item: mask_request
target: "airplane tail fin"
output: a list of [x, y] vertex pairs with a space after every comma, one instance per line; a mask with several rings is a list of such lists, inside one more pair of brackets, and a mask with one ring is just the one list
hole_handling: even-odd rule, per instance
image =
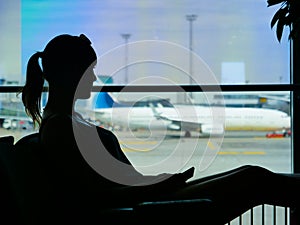
[[96, 94], [94, 98], [93, 103], [94, 108], [112, 108], [116, 102], [110, 94], [106, 92], [100, 92]]

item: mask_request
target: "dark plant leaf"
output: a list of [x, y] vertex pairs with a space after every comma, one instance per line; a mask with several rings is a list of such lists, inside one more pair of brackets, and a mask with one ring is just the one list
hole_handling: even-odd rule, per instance
[[267, 0], [268, 6], [267, 4], [268, 7], [281, 3], [285, 2], [285, 0]]
[[290, 14], [288, 14], [285, 18], [285, 23], [286, 21], [285, 25], [287, 26], [291, 26], [292, 22], [292, 19]]
[[285, 18], [280, 18], [277, 23], [277, 27], [276, 32], [277, 38], [279, 42], [281, 41], [282, 33], [283, 33], [283, 29], [285, 25]]
[[267, 0], [268, 6], [272, 6], [281, 3], [281, 5], [273, 17], [270, 24], [272, 29], [276, 24], [277, 26], [276, 31], [276, 35], [279, 42], [280, 42], [282, 37], [283, 31], [285, 26], [288, 26], [290, 29], [289, 40], [294, 39], [292, 40], [300, 38], [300, 0]]
[[286, 5], [284, 8], [280, 8], [274, 15], [271, 21], [271, 28], [273, 28], [273, 27], [276, 23], [277, 22], [279, 21], [277, 20], [283, 19], [283, 20], [288, 16], [289, 16], [288, 6]]
[[271, 28], [273, 28], [273, 27], [280, 18], [284, 18], [285, 16], [288, 12], [287, 8], [286, 7], [284, 8], [280, 8], [274, 15], [271, 21]]

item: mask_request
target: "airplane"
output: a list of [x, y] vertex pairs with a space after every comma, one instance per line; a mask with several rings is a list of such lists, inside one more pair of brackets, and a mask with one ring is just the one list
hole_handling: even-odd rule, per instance
[[203, 135], [222, 135], [226, 130], [253, 131], [270, 131], [286, 129], [290, 129], [290, 116], [286, 113], [275, 109], [259, 108], [215, 107], [191, 105], [174, 105], [167, 99], [147, 99], [142, 101], [132, 102], [118, 102], [111, 94], [104, 92], [100, 92], [92, 98], [89, 108], [92, 113], [93, 120], [98, 120], [104, 123], [125, 128], [136, 129], [150, 129], [148, 130], [160, 129], [178, 131], [185, 131], [185, 136], [189, 137], [192, 131], [196, 131]]
[[118, 127], [129, 128], [133, 130], [144, 129], [154, 130], [161, 129], [167, 129], [170, 124], [170, 122], [158, 119], [154, 116], [152, 108], [150, 107], [150, 103], [154, 105], [155, 108], [159, 109], [160, 113], [168, 113], [166, 114], [174, 113], [174, 108], [170, 102], [166, 99], [149, 99], [141, 101], [133, 102], [120, 102], [116, 100], [113, 96], [105, 92], [101, 92], [90, 99], [92, 99], [90, 103], [82, 111], [85, 112], [89, 112], [86, 117], [91, 118], [95, 121], [99, 121], [113, 127]]
[[290, 108], [291, 110], [290, 103], [290, 95], [289, 93], [285, 95], [280, 95], [264, 94], [266, 95], [261, 94], [259, 97], [259, 105], [260, 103], [263, 108], [267, 108], [276, 109], [285, 112], [290, 115]]
[[[219, 120], [223, 125], [224, 131], [272, 131], [286, 129], [290, 129], [290, 117], [287, 113], [274, 109], [265, 108], [237, 107], [218, 107], [196, 106], [181, 106], [182, 115], [187, 115], [184, 117], [186, 121], [191, 122], [195, 121], [195, 116], [189, 117], [189, 111], [194, 108], [196, 117], [198, 121], [198, 123], [202, 124], [202, 132], [208, 134], [211, 129], [216, 126], [214, 121]], [[213, 117], [212, 113], [214, 110], [216, 115]], [[180, 122], [184, 124], [184, 121]], [[207, 131], [203, 129], [205, 127]]]
[[213, 97], [210, 101], [212, 105], [220, 105], [230, 107], [246, 107], [267, 108], [277, 109], [283, 111], [289, 114], [290, 112], [290, 91], [264, 91], [262, 92], [246, 91], [244, 92], [225, 92], [214, 94]]

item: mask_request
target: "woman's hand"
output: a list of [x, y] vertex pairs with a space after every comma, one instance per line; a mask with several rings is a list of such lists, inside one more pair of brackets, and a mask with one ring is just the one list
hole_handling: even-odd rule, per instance
[[186, 184], [186, 181], [192, 177], [194, 173], [194, 167], [192, 167], [187, 170], [183, 172], [174, 174], [165, 173], [157, 175], [155, 181], [157, 182], [161, 182], [162, 185], [166, 185], [181, 186]]

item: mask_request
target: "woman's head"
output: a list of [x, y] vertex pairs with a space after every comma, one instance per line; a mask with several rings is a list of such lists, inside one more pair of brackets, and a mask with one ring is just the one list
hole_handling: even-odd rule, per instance
[[56, 37], [51, 40], [46, 46], [43, 52], [42, 59], [42, 66], [45, 79], [49, 82], [50, 85], [63, 85], [73, 83], [77, 84], [85, 72], [88, 68], [92, 64], [96, 62], [96, 56], [95, 52], [91, 46], [91, 43], [87, 37], [81, 34], [80, 36], [73, 36], [65, 34]]
[[[46, 46], [43, 52], [38, 52], [32, 55], [27, 64], [26, 79], [26, 83], [22, 90], [22, 100], [28, 115], [36, 122], [40, 124], [41, 119], [40, 108], [40, 102], [44, 81], [44, 80], [48, 81], [50, 89], [63, 91], [66, 94], [74, 94], [81, 79], [91, 82], [95, 81], [95, 76], [92, 70], [96, 63], [97, 58], [94, 50], [91, 46], [90, 40], [84, 35], [74, 36], [66, 34], [62, 34], [53, 38]], [[89, 97], [87, 94], [81, 98]], [[41, 65], [40, 67], [39, 60], [41, 60]]]

